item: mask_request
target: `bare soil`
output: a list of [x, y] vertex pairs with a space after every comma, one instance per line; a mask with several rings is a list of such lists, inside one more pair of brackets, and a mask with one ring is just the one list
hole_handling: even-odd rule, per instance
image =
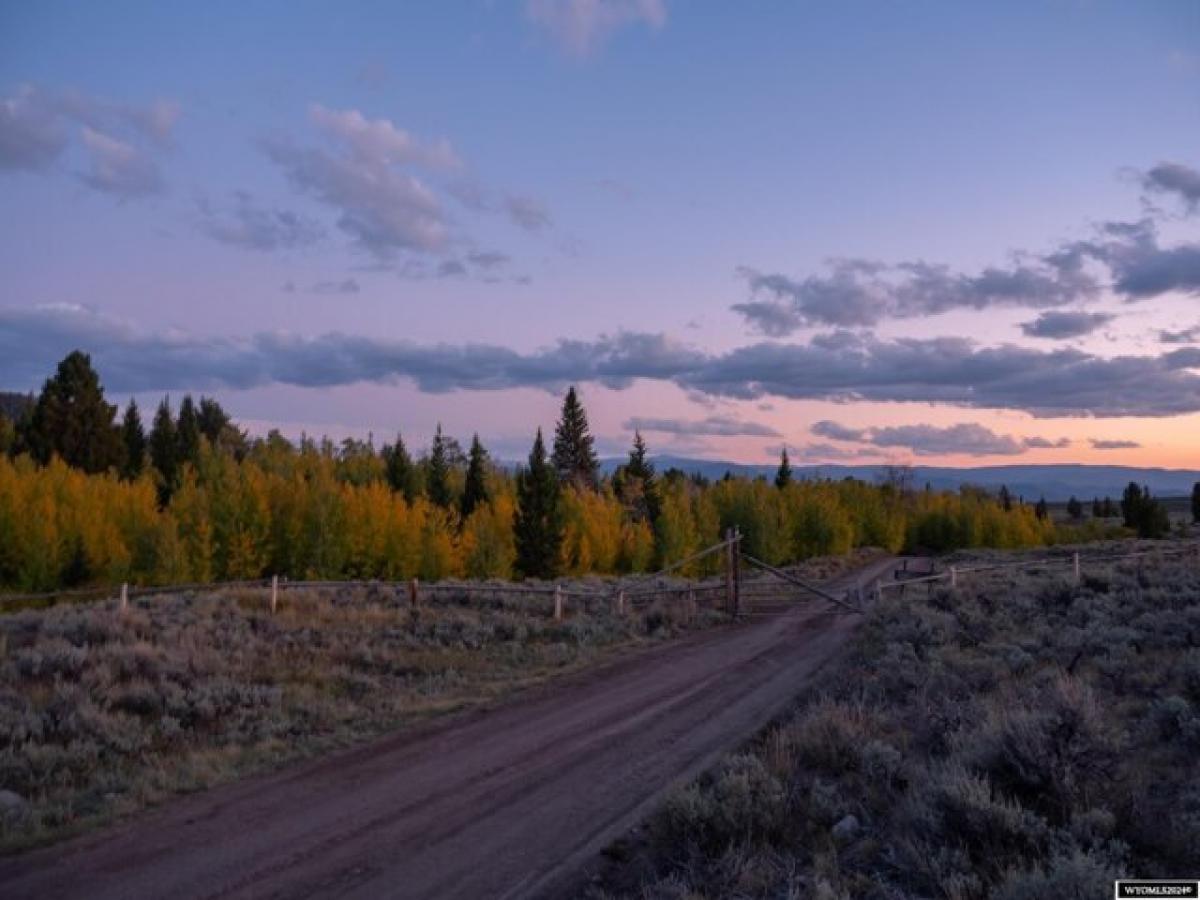
[[[505, 898], [573, 895], [598, 864], [600, 851], [644, 817], [672, 784], [689, 779], [784, 710], [810, 677], [842, 648], [860, 618], [796, 593], [795, 605], [762, 607], [775, 612], [627, 655], [487, 708], [448, 718], [306, 764], [188, 797], [94, 834], [0, 862], [0, 893], [7, 898], [231, 898], [320, 897]], [[826, 584], [834, 591], [889, 575], [896, 562], [889, 557]]]

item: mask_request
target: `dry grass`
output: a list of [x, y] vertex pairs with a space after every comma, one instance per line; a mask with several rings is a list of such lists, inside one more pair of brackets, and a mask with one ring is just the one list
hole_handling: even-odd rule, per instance
[[1200, 560], [1194, 556], [1089, 565], [1078, 587], [1059, 569], [1031, 574], [998, 571], [962, 579], [957, 589], [915, 587], [872, 612], [856, 643], [855, 652], [803, 701], [794, 718], [765, 732], [753, 745], [673, 796], [648, 824], [647, 836], [613, 868], [597, 896], [655, 898], [944, 898], [948, 900], [1088, 898], [1110, 895], [1116, 876], [1185, 877], [1195, 871], [1200, 840]]

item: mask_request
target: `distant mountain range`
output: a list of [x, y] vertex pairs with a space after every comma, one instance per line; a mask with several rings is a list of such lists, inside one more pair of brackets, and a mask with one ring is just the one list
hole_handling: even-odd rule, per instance
[[[1195, 483], [1200, 482], [1200, 470], [1179, 470], [1100, 465], [1058, 464], [1054, 465], [1009, 465], [963, 468], [924, 466], [911, 466], [914, 486], [921, 487], [928, 483], [934, 490], [956, 490], [966, 483], [997, 491], [1004, 484], [1013, 495], [1033, 500], [1043, 496], [1049, 501], [1065, 501], [1072, 495], [1082, 499], [1110, 496], [1116, 499], [1131, 480], [1149, 487], [1154, 496], [1165, 497], [1189, 496]], [[776, 465], [752, 465], [663, 455], [652, 459], [659, 473], [673, 468], [712, 479], [721, 478], [727, 470], [735, 476], [774, 478]], [[796, 479], [810, 478], [839, 479], [850, 477], [872, 482], [882, 479], [888, 466], [879, 465], [796, 465], [792, 467]], [[602, 468], [608, 473], [625, 462], [624, 458], [602, 459]]]

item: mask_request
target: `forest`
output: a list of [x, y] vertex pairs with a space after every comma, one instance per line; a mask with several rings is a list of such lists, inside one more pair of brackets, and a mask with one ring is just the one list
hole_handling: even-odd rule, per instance
[[430, 448], [415, 458], [400, 436], [377, 448], [372, 440], [288, 440], [277, 432], [254, 438], [237, 428], [216, 400], [185, 396], [176, 412], [164, 397], [147, 429], [133, 400], [119, 418], [86, 354], [76, 351], [64, 359], [37, 397], [18, 405], [18, 420], [0, 419], [0, 588], [34, 592], [103, 584], [173, 584], [261, 578], [270, 575], [299, 579], [509, 578], [647, 572], [719, 541], [730, 526], [742, 530], [744, 551], [774, 565], [868, 546], [938, 552], [967, 547], [1018, 548], [1111, 535], [1121, 529], [1096, 520], [1056, 525], [1039, 505], [970, 488], [947, 494], [911, 485], [902, 470], [882, 483], [793, 479], [785, 449], [775, 481], [727, 478], [710, 482], [676, 470], [656, 473], [641, 435], [635, 433], [627, 462], [602, 475], [584, 408], [574, 387], [568, 390], [549, 448], [539, 429], [526, 465], [513, 469], [492, 461], [477, 435], [466, 450], [438, 427]]

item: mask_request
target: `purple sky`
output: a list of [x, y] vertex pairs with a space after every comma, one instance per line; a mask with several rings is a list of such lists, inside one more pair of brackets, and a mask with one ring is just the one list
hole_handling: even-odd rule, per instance
[[437, 422], [465, 440], [476, 429], [498, 457], [523, 456], [536, 426], [552, 427], [564, 385], [579, 382], [603, 452], [623, 452], [637, 426], [655, 451], [766, 463], [786, 443], [797, 462], [1109, 462], [1180, 467], [1200, 466], [1200, 13], [1195, 2], [708, 4], [650, 0], [516, 0], [419, 5], [292, 3], [223, 4], [0, 4], [0, 389], [35, 389], [70, 348], [91, 351], [112, 396], [153, 405], [166, 391], [215, 393], [252, 430], [366, 435], [424, 445]]

